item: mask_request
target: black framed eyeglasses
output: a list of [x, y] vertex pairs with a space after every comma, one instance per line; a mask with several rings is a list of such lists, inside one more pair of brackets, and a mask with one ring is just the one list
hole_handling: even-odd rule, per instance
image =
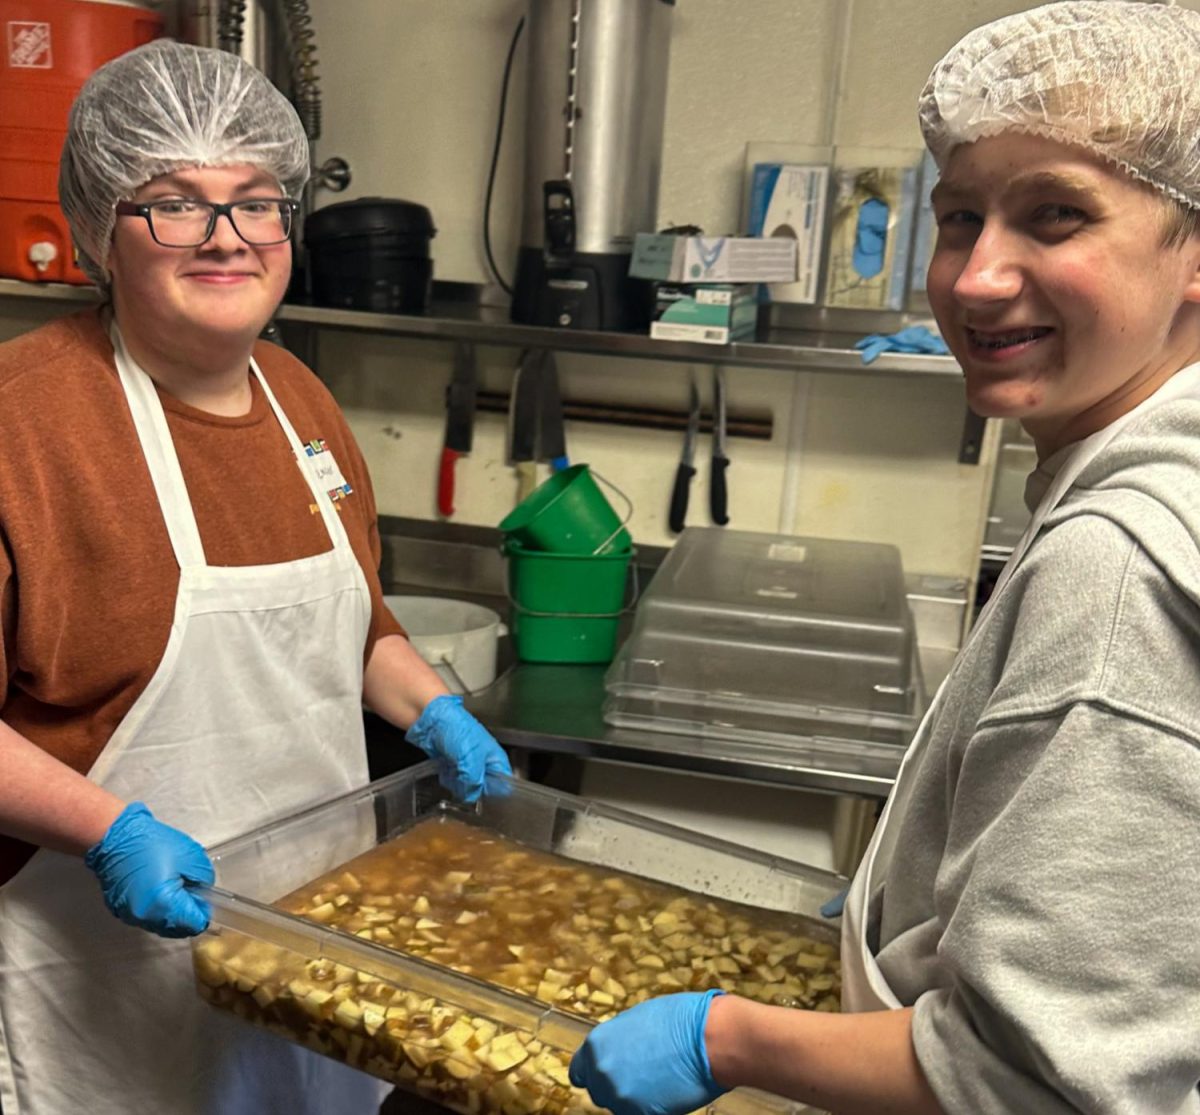
[[287, 198], [254, 198], [225, 203], [213, 203], [196, 199], [172, 198], [141, 203], [129, 201], [118, 202], [115, 211], [118, 216], [137, 216], [145, 219], [155, 242], [163, 246], [184, 248], [197, 247], [207, 242], [214, 232], [218, 218], [226, 215], [239, 238], [253, 246], [267, 246], [282, 243], [290, 238], [294, 215], [299, 209], [299, 201]]

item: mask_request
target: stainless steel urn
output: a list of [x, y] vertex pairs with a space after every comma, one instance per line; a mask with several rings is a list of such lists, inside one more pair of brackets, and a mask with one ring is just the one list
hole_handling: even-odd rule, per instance
[[529, 72], [527, 99], [522, 235], [512, 310], [513, 319], [522, 323], [585, 329], [643, 329], [649, 317], [649, 285], [627, 275], [634, 233], [654, 230], [661, 159], [673, 0], [530, 0], [527, 21]]

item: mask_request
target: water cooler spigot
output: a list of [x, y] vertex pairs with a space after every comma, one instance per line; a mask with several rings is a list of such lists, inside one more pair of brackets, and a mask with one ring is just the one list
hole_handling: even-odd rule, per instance
[[54, 243], [47, 241], [38, 241], [31, 245], [28, 252], [28, 257], [39, 273], [45, 273], [49, 267], [58, 257], [58, 249]]

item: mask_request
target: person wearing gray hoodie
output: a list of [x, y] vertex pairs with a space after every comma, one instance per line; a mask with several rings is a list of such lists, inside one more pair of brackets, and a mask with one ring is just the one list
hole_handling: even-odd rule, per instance
[[572, 1061], [572, 1080], [617, 1115], [683, 1115], [737, 1085], [754, 1086], [837, 1112], [1104, 1114], [1200, 1113], [1200, 403], [1200, 12], [1127, 0], [1066, 0], [1002, 19], [968, 34], [935, 68], [920, 100], [921, 127], [942, 175], [932, 194], [939, 232], [926, 288], [944, 338], [963, 369], [967, 402], [979, 415], [1017, 418], [1036, 443], [1039, 462], [1025, 493], [1033, 520], [915, 738], [846, 902], [842, 936], [843, 1016], [788, 1010], [713, 992], [682, 994], [641, 1004], [595, 1029]]

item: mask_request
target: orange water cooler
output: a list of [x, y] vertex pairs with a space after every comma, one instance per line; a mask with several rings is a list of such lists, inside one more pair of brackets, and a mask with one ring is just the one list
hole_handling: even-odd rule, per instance
[[68, 229], [58, 204], [57, 175], [70, 105], [86, 78], [102, 64], [163, 34], [162, 17], [126, 0], [0, 0], [0, 165], [0, 276], [36, 281], [89, 282], [76, 263]]

